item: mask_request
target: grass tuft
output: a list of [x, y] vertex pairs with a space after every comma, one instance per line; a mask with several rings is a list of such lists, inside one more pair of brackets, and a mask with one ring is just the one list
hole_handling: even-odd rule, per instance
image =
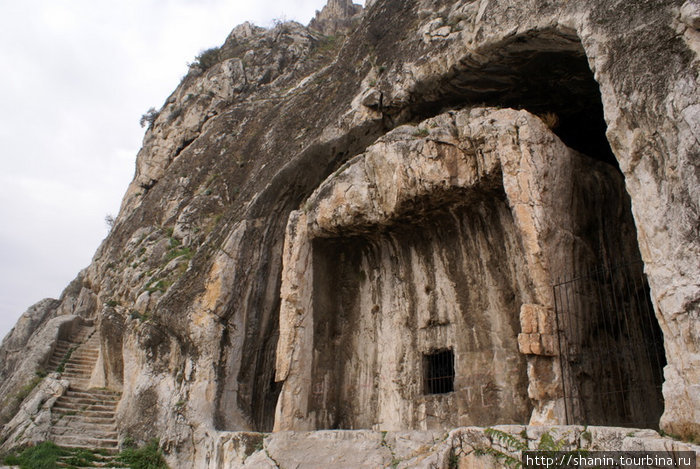
[[168, 468], [161, 450], [160, 450], [157, 439], [153, 439], [145, 446], [138, 448], [126, 448], [116, 457], [117, 461], [126, 464], [132, 469], [166, 469]]

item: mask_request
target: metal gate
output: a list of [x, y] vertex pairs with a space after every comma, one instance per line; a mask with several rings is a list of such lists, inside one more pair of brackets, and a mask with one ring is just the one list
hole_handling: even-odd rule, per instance
[[662, 334], [655, 317], [642, 262], [592, 268], [570, 278], [562, 279], [553, 287], [560, 354], [561, 371], [565, 403], [567, 424], [608, 425], [657, 429], [663, 406], [661, 390], [665, 360]]

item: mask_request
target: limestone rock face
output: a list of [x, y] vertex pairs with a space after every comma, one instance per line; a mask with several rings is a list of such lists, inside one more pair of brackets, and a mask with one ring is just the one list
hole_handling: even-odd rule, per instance
[[[502, 461], [491, 455], [479, 454], [478, 450], [494, 449], [504, 455], [520, 457], [506, 447], [495, 435], [489, 435], [483, 428], [461, 427], [448, 432], [405, 431], [401, 432], [355, 431], [281, 432], [270, 434], [231, 432], [222, 433], [207, 455], [207, 460], [197, 460], [197, 468], [258, 468], [301, 467], [311, 469], [320, 469], [334, 466], [360, 468], [394, 467], [402, 469], [417, 468], [454, 468], [495, 469], [504, 467]], [[522, 442], [534, 450], [545, 435], [557, 442], [563, 449], [580, 448], [596, 451], [614, 451], [623, 448], [630, 451], [666, 451], [670, 454], [682, 451], [699, 453], [700, 446], [665, 438], [650, 430], [631, 431], [627, 428], [571, 426], [567, 427], [502, 425], [494, 428], [501, 434]]]
[[[638, 259], [631, 216], [621, 177], [611, 166], [592, 160], [566, 147], [538, 118], [523, 111], [478, 109], [438, 115], [415, 126], [402, 126], [390, 132], [326, 180], [290, 219], [284, 257], [280, 338], [277, 364], [278, 380], [285, 382], [278, 404], [277, 430], [305, 430], [317, 428], [448, 428], [463, 425], [529, 421], [531, 397], [536, 407], [534, 421], [564, 394], [557, 384], [556, 360], [549, 358], [558, 354], [554, 327], [552, 286], [559, 274], [595, 261], [595, 253], [608, 249], [625, 259]], [[454, 378], [448, 394], [431, 383], [431, 355], [449, 349]], [[545, 379], [537, 370], [547, 366], [555, 373]], [[608, 229], [618, 231], [620, 239], [601, 234]]]
[[344, 34], [352, 30], [359, 20], [359, 16], [363, 10], [362, 5], [354, 4], [352, 0], [329, 0], [327, 4], [321, 11], [317, 11], [315, 16], [309, 24], [309, 28], [316, 30], [327, 36], [340, 33]]
[[[591, 385], [582, 376], [567, 374], [566, 352], [587, 346], [611, 356], [611, 341], [594, 322], [562, 346], [557, 342], [552, 287], [558, 275], [572, 275], [612, 254], [643, 262], [655, 325], [663, 332], [663, 380], [663, 416], [647, 424], [686, 438], [700, 433], [700, 263], [700, 169], [699, 34], [695, 0], [608, 1], [604, 0], [376, 0], [362, 12], [351, 1], [331, 0], [310, 27], [285, 22], [267, 30], [247, 23], [234, 28], [221, 47], [196, 61], [149, 126], [115, 225], [88, 266], [55, 302], [44, 302], [29, 312], [0, 348], [0, 396], [13, 396], [32, 381], [59, 339], [86, 320], [97, 327], [101, 345], [90, 383], [122, 393], [116, 416], [120, 440], [158, 437], [173, 467], [275, 466], [274, 457], [296, 459], [284, 434], [264, 437], [263, 442], [229, 432], [340, 427], [446, 431], [451, 426], [490, 423], [564, 423], [574, 416], [563, 398], [563, 384], [579, 399]], [[455, 370], [453, 392], [426, 394], [423, 381], [433, 353], [452, 350]], [[369, 431], [358, 444], [377, 447], [377, 461], [393, 464], [380, 438]], [[11, 420], [26, 403], [2, 404], [3, 423]], [[294, 437], [306, 449], [314, 439], [343, 440], [340, 434]], [[445, 447], [424, 464], [447, 464], [450, 449]], [[347, 456], [359, 446], [349, 437], [337, 444]], [[509, 399], [501, 414], [484, 404]], [[480, 406], [468, 406], [469, 398], [483, 397]], [[0, 449], [24, 442], [11, 438]]]
[[51, 299], [44, 299], [29, 308], [20, 318], [13, 328], [4, 339], [0, 347], [0, 382], [5, 382], [13, 373], [17, 368], [19, 363], [25, 356], [26, 352], [25, 348], [32, 336], [56, 309], [58, 301]]
[[[4, 378], [0, 383], [1, 406], [0, 411], [0, 422], [7, 423], [22, 404], [24, 398], [28, 397], [25, 392], [37, 385], [41, 375], [45, 375], [51, 371], [48, 367], [49, 360], [58, 340], [69, 336], [83, 324], [83, 320], [79, 317], [74, 315], [63, 315], [56, 317], [51, 317], [58, 300], [44, 300], [29, 309], [21, 318], [18, 326], [36, 326], [26, 342], [16, 349], [10, 347], [14, 344], [21, 343], [23, 327], [17, 327], [11, 331], [3, 342], [2, 349], [8, 359], [3, 364]], [[5, 429], [1, 429], [0, 434], [5, 433]]]

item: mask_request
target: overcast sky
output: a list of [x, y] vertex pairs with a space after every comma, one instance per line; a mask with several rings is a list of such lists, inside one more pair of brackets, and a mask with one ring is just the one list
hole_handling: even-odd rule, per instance
[[0, 161], [0, 340], [28, 307], [46, 296], [56, 298], [80, 270], [88, 265], [98, 245], [107, 234], [105, 214], [117, 214], [122, 196], [134, 174], [135, 158], [144, 134], [138, 119], [150, 107], [159, 108], [187, 71], [187, 64], [200, 50], [221, 45], [232, 28], [246, 20], [269, 27], [274, 19], [292, 19], [306, 24], [326, 0], [51, 0], [0, 0]]

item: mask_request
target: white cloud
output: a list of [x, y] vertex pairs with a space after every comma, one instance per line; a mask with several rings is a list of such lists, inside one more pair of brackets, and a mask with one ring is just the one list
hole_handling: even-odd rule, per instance
[[0, 106], [0, 161], [2, 165], [0, 181], [0, 338], [5, 335], [25, 308], [45, 297], [56, 297], [82, 267], [86, 267], [107, 231], [103, 217], [108, 213], [116, 214], [126, 187], [133, 176], [135, 158], [144, 132], [138, 125], [139, 117], [151, 106], [159, 108], [187, 70], [186, 65], [199, 51], [222, 43], [235, 25], [247, 20], [268, 27], [274, 18], [294, 19], [306, 24], [326, 0], [124, 0], [115, 3], [102, 0], [24, 0], [0, 3], [0, 55], [3, 59]]

